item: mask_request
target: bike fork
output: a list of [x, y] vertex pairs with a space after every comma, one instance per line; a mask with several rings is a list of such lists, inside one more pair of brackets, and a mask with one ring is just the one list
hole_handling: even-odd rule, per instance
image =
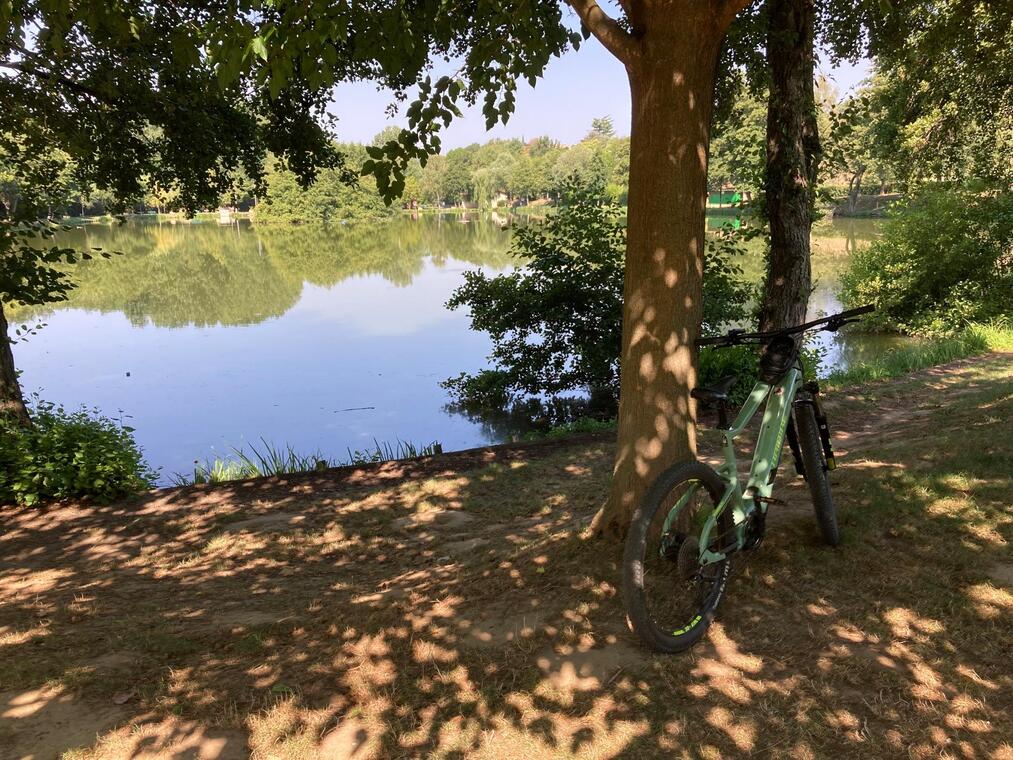
[[[826, 462], [826, 469], [830, 471], [836, 469], [836, 463], [827, 417], [819, 401], [819, 384], [815, 381], [810, 381], [803, 386], [803, 390], [807, 392], [807, 398], [796, 399], [796, 404], [804, 403], [812, 405]], [[794, 428], [794, 419], [792, 419], [789, 426], [789, 443], [792, 447], [798, 473], [805, 477], [804, 467], [801, 467], [801, 455], [797, 450], [798, 446], [797, 434]]]

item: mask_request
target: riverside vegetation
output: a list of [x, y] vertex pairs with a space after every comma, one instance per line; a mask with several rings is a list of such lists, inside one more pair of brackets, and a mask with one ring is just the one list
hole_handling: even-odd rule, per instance
[[443, 453], [442, 445], [436, 441], [422, 446], [399, 440], [394, 443], [374, 441], [373, 448], [349, 450], [346, 459], [336, 460], [330, 459], [319, 453], [306, 455], [296, 451], [290, 446], [280, 447], [262, 439], [260, 446], [251, 445], [248, 449], [234, 449], [232, 456], [196, 462], [192, 475], [176, 473], [172, 477], [173, 484], [179, 486], [221, 483], [255, 477], [273, 476], [351, 466], [380, 463], [435, 455]]
[[[528, 404], [535, 399], [559, 401], [572, 392], [587, 394], [587, 411], [604, 419], [614, 414], [618, 400], [618, 362], [621, 327], [623, 232], [614, 207], [584, 192], [573, 206], [565, 205], [543, 225], [516, 234], [514, 251], [527, 262], [523, 270], [494, 276], [472, 271], [447, 305], [453, 308], [468, 307], [473, 329], [487, 331], [493, 340], [492, 368], [449, 379], [444, 384], [466, 408], [494, 408]], [[869, 322], [880, 329], [902, 333], [919, 340], [828, 378], [834, 384], [884, 377], [991, 350], [1008, 350], [1013, 342], [1013, 325], [1009, 322], [1013, 293], [1011, 195], [932, 187], [922, 190], [889, 220], [880, 239], [854, 254], [844, 276], [843, 298], [850, 307], [870, 303], [877, 308]], [[715, 332], [735, 324], [756, 328], [756, 284], [743, 282], [736, 257], [742, 254], [741, 234], [727, 229], [708, 241], [704, 286], [703, 331]], [[699, 351], [699, 383], [706, 384], [733, 373], [740, 378], [731, 393], [740, 402], [756, 378], [756, 352], [751, 347]], [[819, 365], [819, 351], [803, 351], [809, 373]]]
[[842, 280], [844, 301], [849, 305], [873, 302], [878, 308], [868, 319], [870, 326], [917, 335], [933, 335], [958, 333], [966, 324], [1013, 318], [1013, 193], [979, 188], [926, 187], [907, 201], [887, 222], [882, 238], [856, 254]]
[[8, 417], [0, 416], [0, 504], [13, 503], [31, 506], [42, 502], [72, 498], [89, 498], [105, 503], [153, 485], [156, 475], [145, 462], [132, 436], [133, 429], [103, 416], [96, 410], [68, 411], [61, 407], [37, 399], [32, 407], [33, 426], [27, 427]]
[[[449, 382], [460, 401], [475, 407], [521, 406], [535, 398], [543, 421], [535, 437], [610, 429], [614, 413], [623, 231], [618, 208], [597, 195], [574, 191], [574, 204], [564, 204], [552, 217], [516, 231], [510, 254], [496, 253], [501, 266], [514, 260], [524, 268], [496, 277], [472, 273], [451, 304], [472, 307], [473, 327], [489, 330], [493, 339], [492, 369]], [[922, 207], [920, 225], [901, 215], [887, 223], [883, 237], [868, 250], [887, 251], [877, 255], [858, 249], [845, 276], [845, 292], [878, 304], [879, 328], [905, 329], [916, 337], [908, 344], [831, 374], [826, 380], [833, 385], [852, 385], [983, 352], [1012, 350], [1013, 329], [1000, 315], [1009, 288], [994, 286], [1009, 274], [1002, 252], [1006, 239], [993, 211], [1005, 202], [1000, 198], [969, 196], [978, 211], [962, 216], [950, 202], [950, 192], [939, 188]], [[34, 433], [6, 425], [7, 472], [2, 500], [28, 504], [80, 495], [108, 501], [152, 482], [153, 472], [143, 461], [131, 431], [92, 412], [51, 410]], [[366, 452], [349, 451], [346, 459], [333, 459], [263, 442], [248, 451], [199, 463], [190, 474], [177, 473], [174, 482], [212, 482], [350, 463], [436, 453], [437, 448], [398, 443]], [[709, 328], [716, 329], [729, 316], [748, 320], [753, 287], [743, 274], [735, 235], [725, 232], [713, 237], [705, 309]], [[145, 279], [97, 277], [100, 268], [130, 271], [148, 259], [138, 251], [107, 261], [99, 260], [76, 264], [81, 277], [78, 293], [91, 308], [101, 307], [101, 290], [117, 282], [132, 293]], [[733, 373], [743, 378], [735, 393], [748, 389], [757, 364], [754, 352], [746, 350], [700, 353], [702, 381]], [[900, 292], [877, 264], [894, 272], [901, 266], [911, 273], [931, 271], [931, 294], [918, 299], [920, 311], [901, 310], [891, 299]], [[960, 240], [976, 241], [959, 255], [983, 262], [975, 267], [962, 267], [956, 254], [940, 267], [928, 268], [926, 262], [946, 255], [930, 238], [961, 245]], [[343, 263], [306, 253], [317, 248], [312, 230], [300, 233], [297, 260], [315, 272], [313, 261], [341, 270]], [[974, 301], [960, 300], [958, 310], [932, 300], [932, 292], [946, 299], [958, 292], [989, 295], [993, 301], [968, 312]], [[193, 315], [142, 313], [132, 316], [143, 324], [151, 318], [167, 324], [185, 324]], [[217, 313], [202, 318], [202, 323], [247, 323], [250, 317]], [[557, 397], [591, 397], [599, 406], [544, 403]], [[928, 330], [916, 330], [912, 315], [933, 317]], [[274, 277], [270, 281], [300, 287], [305, 274], [294, 278]], [[163, 286], [153, 306], [168, 307]], [[907, 289], [922, 288], [917, 277], [905, 279]], [[349, 241], [361, 240], [358, 229], [348, 228]], [[138, 291], [129, 300], [139, 306], [146, 297]], [[218, 310], [233, 300], [211, 298]], [[166, 272], [165, 285], [170, 288], [179, 279]], [[310, 276], [330, 283], [334, 275]], [[988, 321], [960, 322], [971, 315]], [[278, 247], [268, 233], [269, 251]], [[897, 300], [905, 309], [912, 299]], [[820, 357], [810, 356], [810, 368]]]
[[[624, 258], [626, 232], [619, 208], [606, 200], [600, 188], [571, 184], [564, 193], [562, 206], [542, 224], [516, 230], [512, 251], [522, 266], [515, 271], [491, 277], [479, 270], [466, 273], [466, 281], [446, 304], [452, 309], [467, 307], [473, 329], [488, 332], [494, 345], [490, 357], [493, 367], [472, 375], [463, 374], [444, 383], [462, 406], [474, 408], [501, 407], [542, 397], [558, 397], [568, 392], [587, 393], [593, 405], [613, 413], [618, 402]], [[710, 329], [745, 319], [752, 287], [741, 279], [742, 270], [735, 258], [743, 253], [734, 236], [723, 230], [708, 238], [704, 291], [703, 325]]]

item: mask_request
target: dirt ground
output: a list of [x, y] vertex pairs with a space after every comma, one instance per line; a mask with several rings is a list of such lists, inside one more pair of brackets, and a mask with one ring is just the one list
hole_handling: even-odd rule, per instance
[[653, 656], [628, 633], [618, 592], [620, 547], [581, 536], [606, 490], [612, 446], [604, 437], [489, 450], [376, 467], [154, 492], [128, 502], [0, 512], [0, 757], [7, 758], [508, 758], [937, 757], [1013, 759], [1013, 355], [992, 355], [833, 395], [829, 408], [841, 465], [832, 478], [845, 542], [835, 550], [821, 546], [803, 484], [787, 463], [777, 491], [789, 504], [772, 507], [766, 542], [739, 570], [707, 639], [688, 655]]

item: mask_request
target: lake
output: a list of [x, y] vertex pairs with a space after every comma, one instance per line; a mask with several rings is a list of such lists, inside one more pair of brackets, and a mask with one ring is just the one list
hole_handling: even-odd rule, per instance
[[[355, 228], [255, 227], [248, 223], [130, 221], [125, 224], [86, 224], [61, 233], [60, 244], [124, 252], [122, 256], [78, 264], [70, 300], [42, 314], [14, 314], [11, 321], [37, 315], [48, 324], [37, 336], [14, 347], [25, 390], [70, 407], [91, 406], [132, 426], [148, 460], [167, 482], [173, 473], [191, 471], [194, 462], [263, 440], [340, 459], [377, 441], [440, 442], [446, 451], [505, 440], [512, 431], [451, 412], [441, 379], [482, 368], [490, 346], [487, 336], [470, 331], [466, 313], [448, 311], [443, 305], [469, 268], [499, 272], [517, 263], [509, 254], [510, 232], [485, 214], [400, 217], [386, 224]], [[810, 306], [812, 313], [837, 310], [836, 282], [851, 253], [874, 238], [878, 223], [870, 220], [823, 221], [814, 232], [813, 271], [818, 285]], [[869, 337], [827, 336], [828, 363], [840, 367], [882, 348], [882, 341]], [[743, 266], [748, 276], [759, 279], [763, 263], [756, 254]]]

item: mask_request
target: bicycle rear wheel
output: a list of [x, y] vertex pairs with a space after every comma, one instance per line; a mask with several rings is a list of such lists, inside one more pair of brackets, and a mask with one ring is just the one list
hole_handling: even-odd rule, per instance
[[840, 535], [828, 475], [828, 469], [813, 406], [809, 402], [796, 405], [795, 415], [798, 431], [799, 444], [806, 478], [820, 529], [825, 542], [831, 546], [837, 546], [840, 542]]
[[[659, 476], [634, 514], [627, 539], [623, 563], [623, 591], [630, 627], [645, 643], [657, 651], [675, 653], [688, 649], [704, 635], [724, 594], [729, 572], [729, 559], [702, 566], [699, 561], [701, 531], [704, 523], [719, 502], [726, 484], [712, 468], [695, 461], [674, 465]], [[731, 509], [724, 509], [711, 533], [708, 548], [716, 550], [732, 542], [734, 535]]]

